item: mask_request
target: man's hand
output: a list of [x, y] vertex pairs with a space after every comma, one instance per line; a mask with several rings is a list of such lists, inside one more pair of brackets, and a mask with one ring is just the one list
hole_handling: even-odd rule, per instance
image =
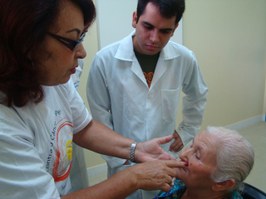
[[169, 150], [173, 152], [177, 152], [181, 150], [184, 146], [182, 141], [178, 133], [175, 131], [173, 134], [173, 136], [174, 142], [170, 145]]

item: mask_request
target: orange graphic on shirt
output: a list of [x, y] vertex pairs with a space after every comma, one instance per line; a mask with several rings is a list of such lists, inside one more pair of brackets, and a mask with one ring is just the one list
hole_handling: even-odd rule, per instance
[[57, 132], [56, 133], [56, 154], [53, 170], [53, 175], [55, 182], [62, 181], [63, 181], [68, 178], [71, 169], [72, 163], [72, 141], [73, 135], [72, 130], [73, 124], [69, 122], [63, 122], [58, 128]]
[[152, 72], [143, 72], [148, 85], [148, 87], [150, 87], [153, 77], [154, 73]]

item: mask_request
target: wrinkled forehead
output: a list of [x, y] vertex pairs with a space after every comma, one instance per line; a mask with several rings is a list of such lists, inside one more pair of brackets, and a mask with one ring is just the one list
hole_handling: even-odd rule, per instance
[[205, 132], [207, 131], [202, 131], [202, 132], [196, 135], [194, 141], [194, 145], [196, 145], [201, 148], [205, 151], [208, 152], [212, 151], [216, 151], [217, 147], [219, 144], [219, 142], [218, 137], [212, 134]]
[[195, 137], [193, 146], [199, 150], [201, 155], [201, 161], [205, 163], [203, 164], [210, 165], [211, 165], [215, 167], [217, 163], [217, 157], [218, 151], [217, 146], [218, 144], [217, 139], [219, 139], [215, 136], [211, 134], [205, 132], [201, 132], [203, 133], [200, 133]]

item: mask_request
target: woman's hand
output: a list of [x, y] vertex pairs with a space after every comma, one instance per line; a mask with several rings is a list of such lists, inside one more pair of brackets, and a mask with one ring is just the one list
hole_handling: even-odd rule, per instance
[[144, 142], [137, 143], [137, 146], [135, 152], [135, 161], [138, 162], [143, 162], [155, 160], [165, 160], [176, 159], [173, 157], [165, 151], [164, 152], [163, 148], [160, 146], [169, 142], [173, 139], [173, 135], [168, 135], [170, 136], [160, 137], [162, 138], [157, 138]]
[[134, 181], [136, 183], [137, 189], [152, 190], [160, 189], [161, 190], [165, 191], [169, 191], [172, 185], [173, 178], [177, 178], [178, 172], [178, 168], [185, 167], [185, 163], [177, 160], [155, 160], [157, 161], [144, 162], [146, 163], [137, 164], [134, 166], [129, 168], [128, 170], [131, 170], [133, 183]]

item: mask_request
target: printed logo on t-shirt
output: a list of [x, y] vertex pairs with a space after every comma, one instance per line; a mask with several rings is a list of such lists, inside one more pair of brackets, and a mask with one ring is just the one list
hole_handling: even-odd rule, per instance
[[53, 168], [53, 176], [55, 180], [55, 182], [62, 181], [68, 178], [70, 173], [72, 157], [72, 141], [73, 135], [72, 130], [73, 124], [69, 122], [65, 121], [62, 121], [62, 122], [59, 126], [56, 133], [56, 147], [55, 160]]
[[66, 180], [69, 176], [71, 167], [72, 159], [72, 150], [73, 128], [73, 123], [64, 118], [62, 115], [60, 110], [56, 110], [58, 111], [55, 111], [55, 121], [52, 129], [50, 133], [50, 149], [46, 164], [46, 169], [53, 177], [55, 181], [56, 182], [60, 182]]

